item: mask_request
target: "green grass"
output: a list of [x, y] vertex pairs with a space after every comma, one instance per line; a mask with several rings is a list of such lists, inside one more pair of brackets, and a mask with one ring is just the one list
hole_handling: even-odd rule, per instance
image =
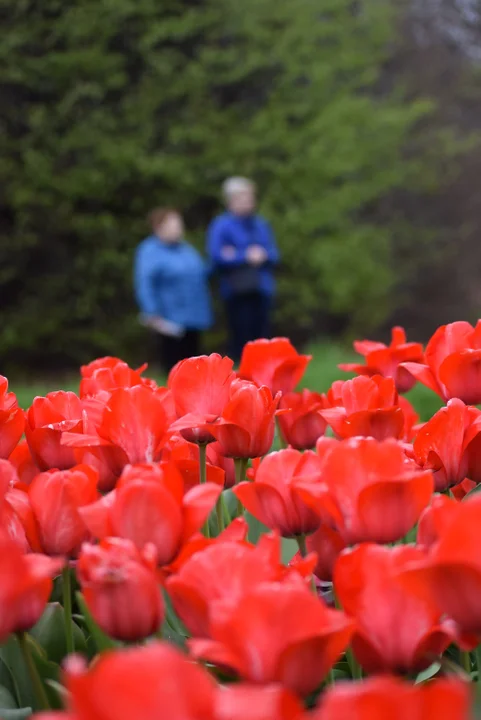
[[[301, 386], [320, 392], [325, 392], [334, 381], [340, 379], [348, 379], [349, 375], [340, 371], [337, 367], [339, 363], [352, 361], [357, 357], [352, 351], [332, 343], [319, 343], [312, 346], [308, 351], [314, 356], [308, 367]], [[58, 389], [78, 391], [79, 378], [74, 373], [66, 378], [58, 381], [51, 379], [43, 381], [36, 379], [30, 384], [24, 382], [16, 384], [13, 378], [10, 383], [10, 389], [16, 393], [20, 406], [26, 408], [30, 405], [34, 397], [38, 395], [43, 395]], [[427, 420], [441, 405], [441, 401], [433, 393], [423, 386], [417, 385], [407, 396], [412, 403], [423, 420]], [[164, 379], [154, 372], [154, 376], [158, 382], [162, 383]]]

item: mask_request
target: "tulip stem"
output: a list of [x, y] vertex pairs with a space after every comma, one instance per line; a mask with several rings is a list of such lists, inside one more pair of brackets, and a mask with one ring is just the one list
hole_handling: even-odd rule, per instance
[[282, 434], [280, 425], [278, 417], [276, 417], [276, 425], [277, 435], [279, 443], [281, 449], [286, 449], [288, 446]]
[[235, 468], [235, 472], [236, 484], [246, 481], [246, 474], [248, 462], [248, 458], [235, 458], [234, 460]]
[[50, 710], [50, 706], [46, 691], [39, 674], [38, 669], [33, 658], [27, 635], [25, 632], [19, 632], [17, 635], [18, 642], [27, 668], [37, 702], [40, 710]]
[[64, 610], [67, 654], [70, 654], [74, 652], [73, 622], [72, 617], [72, 594], [70, 570], [67, 564], [62, 573], [63, 585], [63, 598]]
[[481, 700], [481, 645], [478, 645], [475, 652], [476, 662], [478, 674], [477, 679], [476, 693], [478, 700]]
[[[235, 471], [235, 475], [236, 485], [245, 481], [248, 462], [248, 458], [234, 458]], [[237, 516], [244, 516], [244, 508], [242, 504], [238, 498], [237, 503]]]
[[[207, 473], [207, 464], [206, 449], [207, 447], [205, 443], [203, 443], [199, 445], [199, 480], [201, 485], [206, 483]], [[209, 519], [208, 517], [203, 527], [203, 532], [206, 538], [210, 538]]]
[[225, 529], [224, 522], [223, 499], [222, 492], [217, 500], [216, 507], [216, 511], [218, 527], [218, 534], [220, 535], [223, 531]]
[[460, 655], [461, 664], [465, 672], [469, 675], [471, 675], [471, 657], [469, 652], [467, 651], [462, 651], [461, 650]]
[[298, 545], [301, 556], [304, 558], [306, 557], [308, 553], [307, 552], [306, 539], [305, 535], [299, 535], [295, 537]]
[[225, 525], [223, 526], [227, 527], [231, 522], [231, 519], [228, 507], [223, 494], [220, 495], [221, 499], [222, 509], [224, 516], [224, 521]]
[[206, 444], [199, 444], [199, 466], [200, 480], [200, 484], [206, 483]]
[[346, 657], [351, 673], [352, 679], [358, 680], [362, 679], [362, 668], [356, 660], [353, 653], [352, 649], [348, 648], [346, 652]]

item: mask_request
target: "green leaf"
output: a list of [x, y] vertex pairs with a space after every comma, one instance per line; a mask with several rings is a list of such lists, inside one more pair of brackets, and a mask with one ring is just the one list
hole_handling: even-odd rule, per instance
[[23, 720], [30, 717], [33, 713], [32, 707], [24, 707], [19, 709], [0, 709], [0, 713], [2, 720]]
[[[64, 609], [58, 602], [48, 604], [39, 622], [32, 629], [30, 633], [44, 650], [48, 658], [53, 662], [60, 663], [67, 654], [65, 624], [65, 616]], [[86, 640], [80, 628], [75, 622], [73, 628], [75, 650], [82, 653], [87, 653], [87, 647]]]
[[17, 708], [19, 701], [19, 695], [17, 685], [14, 677], [11, 671], [3, 658], [0, 658], [0, 684], [9, 690], [12, 695], [17, 699]]
[[224, 498], [229, 514], [231, 518], [235, 517], [237, 514], [237, 498], [229, 488], [228, 490], [224, 491]]
[[98, 653], [108, 650], [120, 647], [120, 643], [118, 643], [106, 635], [98, 626], [95, 622], [90, 613], [83, 597], [81, 593], [77, 591], [76, 596], [78, 606], [84, 616], [86, 624], [88, 628], [97, 650]]
[[269, 532], [269, 529], [258, 520], [247, 512], [246, 512], [245, 516], [249, 527], [248, 538], [251, 543], [256, 544], [262, 534]]
[[[0, 657], [3, 663], [8, 667], [15, 684], [15, 691], [11, 693], [16, 699], [17, 705], [23, 708], [29, 707], [38, 710], [35, 694], [30, 681], [30, 676], [16, 637], [12, 635], [4, 645], [0, 647]], [[47, 680], [59, 681], [59, 666], [48, 659], [45, 652], [33, 637], [27, 636], [33, 658], [41, 678], [45, 684], [48, 698], [53, 709], [60, 709], [62, 704], [57, 692], [47, 685]]]
[[4, 718], [3, 717], [3, 711], [6, 709], [19, 709], [15, 698], [10, 691], [10, 690], [5, 687], [0, 685], [0, 717]]
[[35, 695], [31, 683], [27, 667], [25, 663], [19, 646], [15, 636], [13, 634], [1, 648], [0, 646], [0, 657], [9, 669], [14, 679], [16, 686], [16, 692], [18, 705], [23, 708], [28, 707], [37, 708]]
[[441, 662], [436, 661], [424, 671], [419, 673], [415, 681], [415, 684], [419, 684], [427, 681], [434, 677], [438, 673], [441, 668]]
[[186, 636], [175, 630], [170, 626], [166, 620], [165, 620], [162, 626], [161, 631], [161, 635], [162, 639], [180, 648], [184, 649], [186, 641]]

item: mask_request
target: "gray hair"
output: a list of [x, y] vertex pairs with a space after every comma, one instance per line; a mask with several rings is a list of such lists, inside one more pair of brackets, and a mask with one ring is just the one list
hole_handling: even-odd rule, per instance
[[255, 191], [255, 186], [254, 182], [246, 178], [242, 177], [231, 177], [224, 181], [222, 188], [223, 198], [227, 200], [237, 193], [247, 191]]

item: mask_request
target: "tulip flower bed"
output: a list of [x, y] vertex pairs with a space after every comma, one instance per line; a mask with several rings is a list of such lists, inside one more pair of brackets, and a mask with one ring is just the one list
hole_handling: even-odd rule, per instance
[[[475, 328], [463, 321], [438, 328], [426, 347], [408, 342], [401, 328], [395, 328], [390, 346], [367, 341], [354, 344], [365, 362], [341, 367], [358, 376], [334, 383], [324, 394], [295, 390], [310, 360], [283, 338], [248, 343], [237, 374], [230, 359], [215, 354], [187, 359], [172, 369], [165, 389], [116, 358], [101, 358], [82, 368], [79, 393], [58, 391], [35, 399], [26, 413], [19, 406], [4, 377], [0, 383], [0, 719], [39, 717], [45, 720], [250, 720], [470, 720], [476, 697], [481, 698], [481, 556], [478, 537], [481, 521], [481, 419], [481, 320]], [[446, 404], [423, 425], [404, 395], [417, 381], [426, 385]], [[287, 565], [281, 561], [284, 539], [296, 540], [299, 550]], [[249, 542], [252, 519], [265, 527], [256, 544]], [[272, 452], [276, 430], [283, 449]]]

